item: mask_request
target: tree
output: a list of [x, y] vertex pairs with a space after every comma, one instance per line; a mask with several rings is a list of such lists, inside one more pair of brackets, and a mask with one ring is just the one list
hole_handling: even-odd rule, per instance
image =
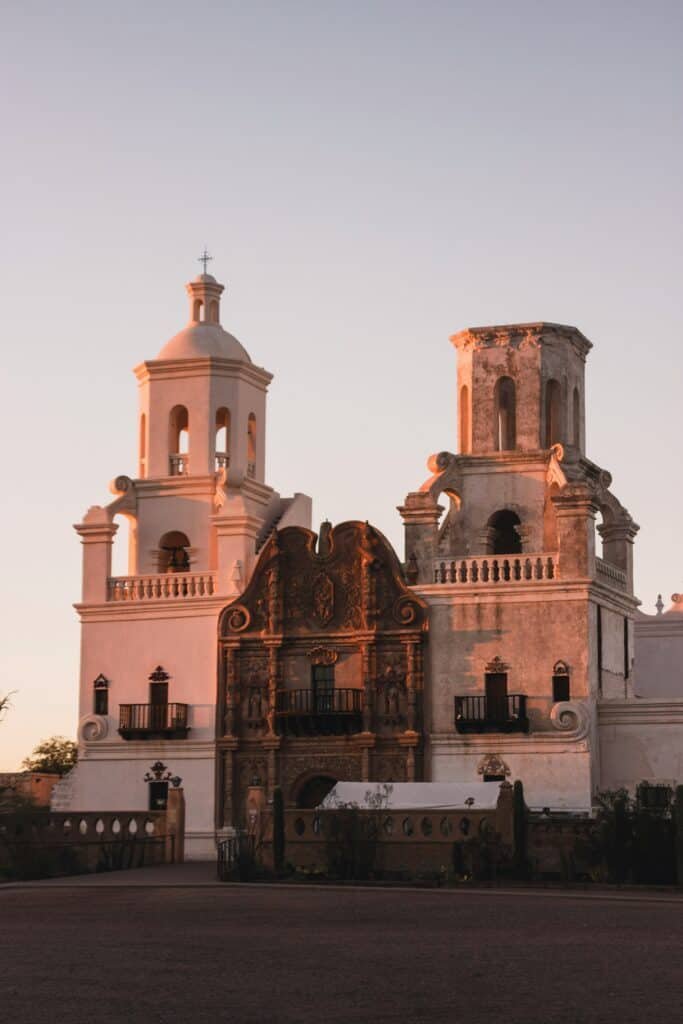
[[38, 772], [53, 773], [63, 775], [67, 773], [75, 766], [77, 759], [77, 746], [75, 742], [62, 736], [53, 736], [37, 745], [30, 756], [24, 759], [21, 766], [29, 771]]
[[11, 701], [10, 699], [14, 691], [11, 692], [0, 698], [0, 721], [4, 717], [4, 713], [8, 710], [11, 705]]

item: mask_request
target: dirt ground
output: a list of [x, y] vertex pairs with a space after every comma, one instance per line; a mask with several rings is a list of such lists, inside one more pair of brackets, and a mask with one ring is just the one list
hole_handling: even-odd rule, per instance
[[0, 890], [0, 943], [3, 966], [0, 1017], [7, 1024], [39, 1024], [64, 1021], [73, 1024], [212, 1022], [302, 1024], [309, 1022], [396, 1022], [400, 1024], [452, 1021], [521, 1024], [559, 1022], [680, 1023], [683, 1017], [683, 902], [633, 902], [572, 897], [430, 892], [295, 890], [260, 888], [152, 888], [57, 888]]

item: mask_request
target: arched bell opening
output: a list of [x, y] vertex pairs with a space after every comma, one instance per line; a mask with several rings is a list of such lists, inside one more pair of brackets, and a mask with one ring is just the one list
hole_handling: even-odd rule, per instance
[[190, 542], [186, 535], [179, 531], [170, 531], [162, 536], [159, 543], [159, 573], [168, 573], [185, 572], [190, 570]]
[[520, 517], [513, 511], [508, 509], [503, 509], [491, 516], [487, 523], [489, 540], [488, 541], [487, 553], [495, 555], [522, 554], [522, 542], [518, 530], [521, 525]]

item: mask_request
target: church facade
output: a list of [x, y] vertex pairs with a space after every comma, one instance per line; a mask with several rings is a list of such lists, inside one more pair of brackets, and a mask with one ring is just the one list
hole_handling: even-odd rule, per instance
[[[633, 546], [638, 527], [612, 491], [610, 474], [587, 458], [585, 428], [585, 361], [592, 344], [575, 328], [541, 323], [470, 329], [454, 336], [458, 365], [459, 451], [431, 457], [429, 479], [398, 508], [405, 526], [405, 559], [402, 564], [381, 532], [362, 520], [311, 530], [311, 501], [301, 493], [282, 498], [265, 481], [266, 399], [271, 377], [220, 324], [221, 284], [205, 272], [187, 286], [191, 322], [136, 372], [140, 394], [138, 471], [114, 480], [112, 502], [90, 508], [76, 528], [83, 545], [83, 592], [77, 608], [82, 624], [78, 767], [57, 786], [52, 806], [67, 810], [139, 810], [163, 804], [163, 788], [144, 781], [151, 764], [161, 762], [183, 783], [187, 804], [187, 852], [190, 857], [213, 857], [216, 839], [245, 823], [247, 790], [260, 786], [267, 800], [279, 784], [289, 806], [314, 807], [336, 781], [435, 781], [522, 780], [530, 806], [588, 814], [597, 790], [640, 783], [667, 784], [683, 779], [683, 688], [659, 695], [657, 628], [639, 613], [633, 585]], [[119, 516], [130, 522], [128, 575], [113, 577], [111, 555]]]

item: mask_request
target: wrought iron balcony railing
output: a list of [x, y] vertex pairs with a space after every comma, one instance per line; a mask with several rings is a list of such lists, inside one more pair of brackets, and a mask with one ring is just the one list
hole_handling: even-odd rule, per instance
[[170, 703], [166, 704], [120, 704], [119, 734], [125, 739], [166, 738], [178, 739], [186, 738], [189, 731], [188, 722], [188, 705], [183, 703]]
[[472, 696], [455, 696], [455, 728], [458, 733], [486, 732], [528, 732], [529, 726], [526, 710], [526, 695], [514, 694], [500, 697]]
[[362, 690], [352, 688], [338, 688], [326, 690], [316, 691], [311, 689], [289, 690], [279, 690], [276, 695], [276, 720], [279, 734], [287, 735], [306, 735], [339, 734], [360, 732], [362, 728]]

